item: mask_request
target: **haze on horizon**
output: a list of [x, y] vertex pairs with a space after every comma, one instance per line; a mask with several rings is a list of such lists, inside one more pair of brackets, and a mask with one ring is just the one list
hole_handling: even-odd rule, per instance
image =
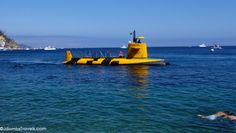
[[102, 47], [108, 46], [113, 47], [120, 46], [126, 44], [130, 38], [129, 33], [135, 28], [139, 35], [144, 35], [151, 46], [186, 46], [195, 45], [198, 43], [209, 43], [218, 42], [224, 45], [236, 45], [236, 15], [235, 0], [200, 0], [196, 1], [192, 0], [180, 0], [176, 1], [170, 0], [150, 0], [146, 1], [140, 0], [100, 0], [96, 2], [93, 0], [72, 0], [68, 1], [64, 0], [40, 0], [36, 1], [28, 0], [1, 0], [1, 5], [0, 12], [2, 13], [0, 21], [0, 29], [4, 31], [20, 42], [37, 46], [41, 43], [56, 43], [55, 46], [64, 47], [94, 47], [99, 44]]

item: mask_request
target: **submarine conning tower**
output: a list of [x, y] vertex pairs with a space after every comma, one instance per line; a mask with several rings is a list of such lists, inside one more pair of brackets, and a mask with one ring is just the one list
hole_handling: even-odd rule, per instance
[[136, 32], [134, 29], [133, 33], [130, 34], [133, 35], [133, 39], [131, 43], [130, 41], [128, 45], [127, 55], [127, 59], [131, 59], [135, 58], [140, 59], [144, 59], [148, 58], [147, 46], [148, 45], [144, 42], [141, 41], [145, 38], [142, 36], [136, 37]]

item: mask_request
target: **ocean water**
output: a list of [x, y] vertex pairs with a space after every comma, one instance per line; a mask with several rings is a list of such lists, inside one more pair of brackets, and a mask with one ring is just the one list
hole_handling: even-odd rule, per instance
[[[220, 111], [228, 110], [236, 113], [236, 47], [223, 47], [223, 49], [210, 52], [208, 48], [184, 47], [165, 47], [160, 48], [148, 48], [150, 58], [162, 58], [166, 59], [170, 62], [170, 66], [139, 66], [135, 65], [129, 66], [89, 66], [67, 65], [63, 65], [65, 50], [49, 51], [0, 51], [0, 127], [44, 127], [48, 129], [42, 132], [55, 132], [59, 133], [70, 132], [165, 132], [178, 133], [189, 132], [193, 133], [206, 132], [214, 133], [219, 132], [236, 132], [236, 123], [228, 120], [219, 120], [211, 121], [203, 119], [197, 117], [198, 114], [207, 115]], [[72, 49], [73, 55], [82, 56], [89, 54], [97, 54], [93, 51], [101, 51], [105, 54], [108, 50], [112, 55], [117, 55], [121, 49], [116, 49], [112, 48], [108, 49]]]

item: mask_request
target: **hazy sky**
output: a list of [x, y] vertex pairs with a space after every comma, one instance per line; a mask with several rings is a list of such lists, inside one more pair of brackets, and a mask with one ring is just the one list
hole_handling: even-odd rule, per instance
[[145, 35], [146, 38], [152, 40], [195, 40], [234, 40], [236, 37], [236, 0], [0, 0], [0, 10], [1, 14], [0, 23], [0, 28], [11, 35], [50, 36], [71, 36], [86, 37], [126, 39], [126, 38], [133, 29], [136, 29], [140, 34]]

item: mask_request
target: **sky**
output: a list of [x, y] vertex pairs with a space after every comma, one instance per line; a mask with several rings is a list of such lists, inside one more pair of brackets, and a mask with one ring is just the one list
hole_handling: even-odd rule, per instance
[[[152, 46], [161, 45], [159, 46], [172, 45], [193, 45], [206, 42], [211, 43], [215, 41], [222, 42], [228, 45], [236, 45], [236, 7], [235, 9], [236, 1], [234, 0], [0, 0], [0, 10], [1, 14], [0, 23], [0, 29], [4, 31], [21, 42], [33, 45], [36, 40], [40, 43], [41, 38], [47, 36], [47, 41], [41, 43], [55, 43], [62, 42], [57, 46], [64, 47], [93, 47], [98, 43], [102, 46], [118, 46], [127, 42], [130, 38], [129, 33], [135, 29], [139, 35], [144, 35], [146, 40], [150, 42]], [[69, 45], [60, 38], [74, 39], [74, 42]], [[50, 40], [50, 36], [55, 39]], [[41, 45], [35, 43], [36, 46]], [[38, 37], [35, 41], [35, 37]]]

